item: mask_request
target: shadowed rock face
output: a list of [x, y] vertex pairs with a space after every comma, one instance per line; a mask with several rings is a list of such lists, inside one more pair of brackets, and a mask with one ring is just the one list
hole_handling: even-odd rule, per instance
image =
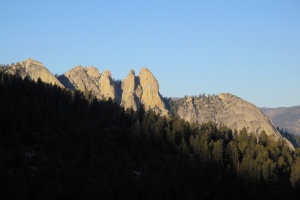
[[10, 66], [4, 70], [7, 73], [14, 74], [18, 74], [23, 78], [27, 76], [34, 80], [36, 80], [40, 77], [42, 81], [48, 83], [55, 84], [61, 87], [64, 87], [56, 77], [41, 63], [32, 59], [27, 59], [27, 60], [20, 62]]
[[219, 126], [225, 125], [233, 130], [241, 130], [245, 127], [249, 133], [253, 133], [258, 137], [264, 129], [265, 133], [276, 140], [283, 139], [281, 135], [275, 128], [270, 120], [261, 112], [259, 108], [248, 102], [244, 100], [233, 95], [224, 93], [217, 96], [203, 97], [188, 97], [183, 99], [179, 101], [178, 115], [182, 118], [190, 122], [194, 122], [200, 124], [211, 121], [215, 123]]

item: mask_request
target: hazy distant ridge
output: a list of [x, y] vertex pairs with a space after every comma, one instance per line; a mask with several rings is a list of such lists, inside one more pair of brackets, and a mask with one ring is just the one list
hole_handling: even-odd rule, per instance
[[262, 111], [271, 119], [275, 126], [285, 130], [290, 133], [296, 135], [300, 135], [300, 106], [295, 106], [291, 107], [287, 107], [271, 108], [261, 108]]

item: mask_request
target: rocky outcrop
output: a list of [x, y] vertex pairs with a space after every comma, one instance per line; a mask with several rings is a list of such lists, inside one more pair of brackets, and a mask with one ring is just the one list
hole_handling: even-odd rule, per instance
[[21, 76], [23, 78], [27, 76], [36, 81], [39, 78], [44, 82], [57, 85], [60, 87], [64, 87], [56, 77], [40, 62], [34, 60], [30, 58], [26, 60], [21, 62], [16, 62], [18, 63], [9, 66], [5, 69], [3, 71], [10, 74], [17, 74]]
[[77, 66], [72, 69], [59, 77], [59, 79], [65, 86], [66, 87], [73, 90], [76, 89], [83, 91], [91, 91], [97, 98], [102, 99], [108, 99], [110, 98], [119, 102], [120, 100], [120, 96], [116, 91], [116, 87], [110, 71], [106, 70], [101, 74], [99, 72], [97, 68], [93, 67], [92, 66], [88, 67]]
[[101, 96], [105, 98], [105, 99], [109, 99], [110, 98], [117, 101], [118, 103], [120, 100], [120, 98], [116, 92], [117, 88], [116, 90], [115, 85], [110, 71], [106, 70], [102, 73], [102, 74], [99, 81], [100, 87], [100, 92]]
[[122, 82], [114, 80], [110, 71], [104, 70], [101, 75], [96, 67], [83, 67], [79, 65], [62, 75], [58, 76], [58, 79], [49, 72], [41, 62], [30, 59], [5, 68], [1, 68], [1, 71], [12, 74], [18, 74], [24, 78], [24, 77], [28, 76], [36, 81], [39, 77], [43, 81], [47, 83], [57, 84], [59, 86], [68, 88], [72, 90], [78, 89], [84, 92], [89, 91], [99, 99], [108, 99], [110, 98], [126, 108], [131, 108], [136, 111], [139, 110], [142, 104], [144, 105], [146, 110], [152, 109], [157, 113], [164, 115], [168, 115], [168, 110], [167, 110], [159, 92], [159, 86], [158, 82], [148, 68], [142, 68], [139, 75], [137, 77], [132, 69], [127, 77]]
[[190, 122], [195, 122], [200, 124], [211, 121], [220, 126], [224, 125], [234, 130], [240, 131], [245, 127], [249, 133], [253, 133], [257, 136], [259, 136], [263, 130], [264, 130], [268, 136], [277, 140], [284, 139], [281, 135], [275, 128], [270, 120], [254, 105], [242, 99], [230, 94], [226, 93], [215, 96], [211, 96], [207, 97], [203, 96], [197, 97], [187, 97], [179, 101], [178, 115], [182, 118]]
[[134, 70], [130, 70], [130, 71], [127, 77], [123, 80], [122, 85], [122, 96], [121, 105], [125, 108], [131, 108], [136, 111], [137, 110], [140, 108], [140, 101], [142, 94], [142, 89], [139, 83], [138, 77], [135, 76], [135, 74]]
[[[106, 99], [110, 98], [126, 108], [131, 108], [138, 111], [143, 103], [146, 110], [151, 109], [160, 114], [165, 116], [169, 113], [159, 92], [159, 86], [158, 82], [152, 73], [146, 68], [142, 68], [138, 76], [136, 76], [134, 71], [130, 70], [129, 74], [122, 82], [114, 80], [110, 71], [105, 70], [101, 75], [96, 67], [87, 67], [77, 66], [59, 77], [59, 81], [42, 63], [31, 59], [6, 67], [1, 67], [0, 71], [12, 74], [17, 74], [23, 78], [27, 76], [36, 81], [39, 77], [43, 82], [55, 84], [61, 87], [65, 87], [73, 90], [77, 89], [84, 92], [91, 91], [98, 99]], [[254, 105], [242, 99], [230, 94], [226, 93], [215, 96], [184, 97], [186, 98], [176, 100], [176, 106], [170, 110], [176, 110], [175, 113], [180, 117], [190, 122], [195, 122], [199, 124], [211, 121], [219, 126], [225, 126], [238, 131], [246, 128], [248, 132], [253, 133], [258, 137], [263, 130], [272, 138], [279, 140], [284, 139], [275, 128], [272, 122]], [[299, 116], [299, 112], [294, 112], [294, 116]], [[289, 146], [292, 148], [294, 147], [288, 142]], [[299, 117], [293, 117], [299, 121]]]
[[59, 80], [65, 85], [65, 87], [73, 90], [76, 89], [83, 91], [92, 91], [95, 96], [100, 97], [100, 92], [99, 85], [100, 87], [99, 80], [101, 75], [98, 71], [98, 69], [93, 67], [83, 68], [83, 67], [79, 65], [80, 66], [75, 67], [61, 76], [59, 76]]
[[106, 69], [101, 75], [97, 69], [93, 67], [85, 68], [78, 66], [59, 77], [62, 83], [68, 88], [73, 89], [77, 89], [83, 91], [92, 91], [95, 96], [100, 99], [106, 99], [111, 98], [117, 102], [125, 108], [131, 108], [136, 111], [140, 109], [141, 104], [144, 105], [146, 110], [151, 109], [155, 110], [155, 112], [164, 115], [168, 115], [168, 110], [166, 109], [160, 94], [159, 91], [159, 86], [158, 82], [152, 73], [146, 68], [141, 69], [140, 74], [136, 77], [134, 70], [130, 70], [128, 75], [120, 84], [113, 80], [111, 72]]
[[131, 69], [129, 74], [126, 78], [122, 83], [122, 105], [126, 108], [131, 108], [134, 110], [138, 110], [141, 104], [143, 104], [146, 110], [153, 109], [157, 113], [164, 115], [168, 115], [168, 112], [163, 101], [159, 92], [159, 86], [158, 82], [154, 76], [150, 71], [150, 70], [146, 68], [142, 68], [139, 75], [135, 77], [135, 72]]
[[141, 103], [145, 105], [146, 110], [151, 108], [152, 109], [159, 113], [162, 113], [162, 115], [167, 115], [168, 111], [166, 109], [159, 92], [159, 86], [158, 82], [151, 72], [146, 68], [142, 68], [138, 77], [139, 79], [140, 85], [142, 89], [141, 99]]
[[24, 79], [25, 77], [29, 77], [30, 79], [30, 76], [26, 73], [26, 69], [17, 63], [15, 66], [15, 64], [11, 65], [3, 66], [5, 67], [0, 67], [0, 72], [6, 73], [12, 75], [17, 75], [23, 78]]

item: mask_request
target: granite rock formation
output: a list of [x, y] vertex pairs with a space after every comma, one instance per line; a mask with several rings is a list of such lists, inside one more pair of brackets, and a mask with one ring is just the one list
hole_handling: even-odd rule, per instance
[[83, 91], [93, 91], [94, 95], [98, 96], [99, 94], [99, 85], [100, 73], [99, 73], [97, 68], [92, 67], [84, 68], [83, 67], [79, 65], [80, 66], [75, 67], [71, 70], [67, 72], [63, 75], [59, 76], [59, 80], [65, 85], [65, 87], [73, 90], [76, 89]]
[[[106, 70], [101, 73], [94, 67], [87, 67], [77, 66], [57, 78], [41, 63], [31, 59], [6, 67], [2, 67], [0, 70], [12, 74], [17, 74], [24, 78], [27, 76], [35, 80], [39, 78], [46, 83], [56, 84], [61, 87], [65, 87], [73, 90], [77, 89], [84, 92], [88, 91], [93, 93], [98, 99], [106, 99], [110, 98], [126, 108], [130, 108], [136, 111], [140, 109], [141, 105], [144, 105], [146, 110], [151, 109], [164, 116], [168, 116], [169, 112], [166, 108], [165, 104], [159, 92], [159, 86], [158, 82], [148, 68], [142, 68], [138, 76], [136, 76], [134, 71], [130, 70], [129, 74], [122, 82], [114, 80], [110, 71]], [[280, 140], [284, 139], [276, 129], [271, 121], [254, 105], [242, 99], [227, 93], [211, 96], [187, 97], [175, 100], [176, 108], [172, 108], [178, 116], [190, 122], [195, 122], [199, 124], [211, 121], [219, 126], [225, 125], [233, 130], [241, 130], [245, 127], [247, 131], [259, 136], [263, 130], [272, 138], [276, 140]], [[292, 148], [294, 147], [288, 142], [289, 146]]]
[[43, 82], [54, 84], [58, 85], [60, 87], [64, 87], [56, 77], [40, 62], [37, 61], [30, 58], [26, 60], [21, 62], [17, 62], [16, 64], [11, 65], [4, 69], [2, 70], [5, 72], [11, 74], [17, 74], [23, 78], [28, 77], [36, 81], [37, 81], [39, 77]]
[[143, 92], [141, 87], [139, 84], [139, 78], [135, 76], [135, 74], [134, 70], [130, 70], [130, 71], [127, 77], [123, 80], [122, 85], [122, 96], [121, 105], [125, 108], [131, 108], [136, 111], [137, 110], [140, 108], [140, 100]]
[[149, 69], [145, 68], [142, 68], [138, 77], [139, 79], [140, 85], [142, 89], [141, 102], [141, 103], [145, 105], [146, 110], [150, 108], [156, 110], [156, 112], [161, 113], [165, 116], [168, 112], [165, 107], [165, 105], [162, 100], [161, 96], [159, 93], [159, 86], [158, 82]]
[[[212, 96], [186, 97], [178, 101], [178, 105], [179, 105], [177, 113], [180, 117], [190, 122], [194, 122], [200, 124], [211, 121], [219, 126], [226, 126], [234, 130], [240, 131], [245, 127], [249, 133], [254, 133], [258, 137], [261, 133], [264, 130], [269, 137], [278, 140], [284, 139], [281, 135], [276, 129], [273, 124], [261, 111], [261, 110], [254, 105], [246, 101], [231, 94], [225, 93], [216, 96]], [[289, 142], [289, 146], [293, 147], [292, 146]]]
[[117, 91], [117, 89], [114, 82], [110, 71], [106, 70], [101, 74], [99, 82], [100, 88], [100, 92], [101, 96], [105, 98], [105, 99], [109, 99], [110, 98], [119, 102], [120, 98], [116, 91]]
[[113, 79], [110, 71], [107, 70], [100, 74], [97, 68], [91, 66], [89, 67], [83, 67], [79, 65], [79, 66], [75, 67], [69, 71], [59, 77], [59, 80], [64, 84], [66, 88], [68, 88], [72, 90], [77, 89], [83, 91], [91, 91], [97, 98], [102, 99], [107, 99], [111, 98], [111, 99], [119, 101], [120, 97], [120, 95], [116, 93], [114, 80]]
[[97, 98], [102, 99], [106, 99], [111, 98], [117, 102], [125, 108], [131, 108], [136, 111], [139, 110], [141, 105], [143, 104], [146, 110], [151, 109], [155, 110], [155, 112], [164, 115], [168, 115], [168, 110], [166, 109], [160, 94], [159, 91], [159, 86], [158, 82], [150, 70], [146, 68], [142, 68], [139, 75], [136, 77], [134, 70], [130, 70], [128, 76], [119, 84], [113, 79], [110, 71], [106, 70], [101, 74], [98, 72], [97, 68], [91, 67], [86, 68], [79, 66], [77, 66], [59, 77], [59, 79], [65, 86], [65, 87], [73, 90], [76, 89], [83, 91], [91, 91]]

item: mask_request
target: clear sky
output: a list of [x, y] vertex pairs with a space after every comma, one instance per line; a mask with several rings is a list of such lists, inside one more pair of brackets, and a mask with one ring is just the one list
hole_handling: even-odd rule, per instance
[[118, 0], [96, 1], [87, 0], [83, 1], [51, 0], [1, 0], [0, 5], [1, 10], [0, 29], [0, 64], [8, 64], [24, 60], [30, 57], [41, 62], [54, 74], [62, 74], [77, 65], [97, 67], [100, 72], [107, 69], [111, 71], [114, 79], [124, 79], [131, 69], [135, 69], [137, 75], [142, 67], [148, 67], [158, 80], [160, 84], [160, 92], [163, 96], [174, 97], [181, 97], [185, 95], [197, 95], [201, 93], [212, 94], [218, 94], [224, 92], [230, 92], [260, 107], [272, 107], [300, 105], [300, 0], [294, 0], [183, 0]]

